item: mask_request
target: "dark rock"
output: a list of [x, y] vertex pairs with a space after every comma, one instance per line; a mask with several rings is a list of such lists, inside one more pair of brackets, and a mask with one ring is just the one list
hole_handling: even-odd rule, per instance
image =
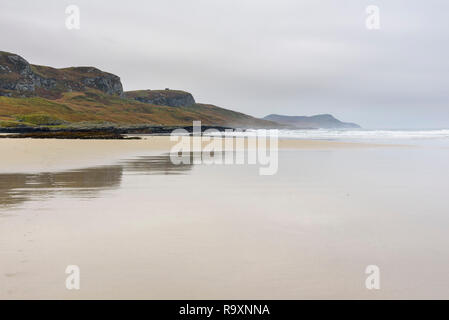
[[90, 88], [99, 90], [107, 94], [123, 96], [123, 88], [119, 77], [92, 67], [76, 67], [59, 69], [43, 66], [31, 65], [24, 59], [18, 55], [6, 52], [0, 52], [0, 95], [11, 96], [33, 95], [42, 96], [46, 98], [51, 98], [59, 96], [63, 92], [80, 91], [84, 91]]

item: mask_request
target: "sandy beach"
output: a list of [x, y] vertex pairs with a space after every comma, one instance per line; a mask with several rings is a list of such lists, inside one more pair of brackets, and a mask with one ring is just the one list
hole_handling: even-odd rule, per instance
[[[171, 145], [168, 137], [151, 136], [141, 140], [120, 141], [0, 139], [1, 165], [0, 190], [0, 299], [307, 299], [312, 298], [337, 299], [447, 298], [449, 257], [446, 226], [447, 150], [439, 149], [435, 151], [401, 147], [324, 141], [279, 140], [279, 172], [272, 176], [260, 176], [255, 165], [173, 165], [166, 154]], [[379, 265], [382, 271], [382, 290], [369, 291], [365, 287], [365, 267], [372, 264]], [[78, 265], [81, 271], [81, 290], [67, 290], [65, 286], [67, 265]]]
[[[0, 15], [2, 35], [0, 53], [0, 300], [144, 300], [150, 318], [187, 320], [229, 318], [285, 319], [305, 313], [306, 300], [443, 300], [449, 300], [449, 53], [447, 20], [449, 1], [344, 1], [231, 1], [24, 1], [2, 1]], [[332, 302], [331, 309], [309, 304], [313, 314], [351, 313], [350, 307]], [[120, 313], [119, 307], [105, 308], [102, 304], [97, 314]], [[397, 309], [417, 315], [421, 309], [399, 305]], [[29, 308], [33, 316], [46, 313]], [[431, 310], [423, 307], [422, 314], [429, 316]], [[75, 313], [92, 314], [77, 307]], [[129, 314], [129, 304], [125, 306], [122, 314]], [[374, 315], [367, 304], [361, 308]]]
[[[0, 172], [37, 172], [73, 169], [97, 163], [104, 164], [109, 164], [124, 157], [141, 154], [147, 152], [169, 152], [176, 142], [170, 140], [170, 136], [147, 136], [140, 140], [70, 140], [48, 139], [0, 139]], [[279, 149], [310, 149], [361, 148], [371, 148], [381, 146], [375, 144], [335, 142], [316, 140], [279, 139]], [[202, 146], [206, 145], [209, 141], [203, 141]]]

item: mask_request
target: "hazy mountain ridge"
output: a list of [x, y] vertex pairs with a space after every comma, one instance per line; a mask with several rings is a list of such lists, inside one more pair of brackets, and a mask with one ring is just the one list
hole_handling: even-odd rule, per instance
[[329, 114], [323, 114], [311, 116], [290, 116], [274, 114], [271, 114], [263, 118], [263, 119], [276, 122], [280, 124], [286, 125], [292, 128], [303, 129], [330, 128], [340, 128], [344, 129], [355, 128], [361, 128], [358, 124], [352, 123], [343, 122], [337, 119]]

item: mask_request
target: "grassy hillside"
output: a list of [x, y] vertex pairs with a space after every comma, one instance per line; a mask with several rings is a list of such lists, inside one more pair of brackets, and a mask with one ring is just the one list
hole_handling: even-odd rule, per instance
[[85, 127], [92, 125], [111, 124], [126, 126], [140, 125], [153, 126], [190, 126], [194, 120], [200, 120], [205, 125], [215, 126], [246, 127], [265, 127], [276, 126], [273, 122], [254, 118], [244, 114], [209, 105], [197, 104], [190, 93], [177, 90], [141, 90], [124, 92], [119, 76], [91, 67], [74, 67], [58, 69], [50, 67], [30, 64], [27, 60], [16, 54], [0, 51], [0, 127], [6, 127], [10, 128], [35, 126], [72, 127], [76, 124]]
[[117, 96], [107, 94], [98, 90], [90, 89], [84, 92], [64, 92], [60, 98], [54, 99], [48, 99], [41, 97], [35, 97], [17, 98], [0, 96], [0, 126], [7, 127], [41, 125], [62, 126], [72, 123], [88, 122], [93, 123], [111, 123], [123, 125], [140, 124], [176, 126], [183, 125], [191, 125], [193, 120], [201, 120], [204, 125], [213, 125], [239, 127], [269, 127], [274, 124], [269, 121], [254, 118], [244, 114], [221, 108], [212, 105], [196, 104], [186, 107], [172, 107], [155, 105], [144, 103], [131, 99], [124, 99]]

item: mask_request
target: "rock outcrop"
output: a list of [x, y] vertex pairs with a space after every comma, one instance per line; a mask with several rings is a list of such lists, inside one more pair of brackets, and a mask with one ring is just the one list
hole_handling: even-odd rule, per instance
[[305, 129], [328, 128], [340, 128], [344, 129], [353, 128], [360, 128], [358, 124], [342, 122], [329, 114], [325, 114], [310, 116], [287, 116], [283, 115], [271, 114], [262, 119], [276, 122], [280, 124], [286, 125], [292, 128]]
[[33, 77], [33, 73], [30, 65], [26, 60], [21, 57], [17, 55], [11, 54], [4, 52], [0, 52], [0, 93], [5, 90], [9, 91], [30, 92], [35, 92], [35, 85]]
[[84, 91], [90, 88], [99, 90], [111, 95], [123, 96], [123, 88], [119, 77], [113, 74], [107, 73], [93, 67], [76, 67], [57, 69], [45, 66], [31, 65], [23, 58], [18, 55], [6, 52], [0, 52], [0, 95], [9, 96], [41, 96], [47, 98], [52, 98], [59, 97], [62, 92], [79, 91]]
[[176, 90], [164, 89], [166, 90], [145, 90], [129, 91], [125, 92], [125, 97], [129, 99], [133, 99], [142, 102], [156, 105], [176, 107], [182, 107], [191, 106], [196, 103], [193, 97], [190, 93], [184, 91]]

